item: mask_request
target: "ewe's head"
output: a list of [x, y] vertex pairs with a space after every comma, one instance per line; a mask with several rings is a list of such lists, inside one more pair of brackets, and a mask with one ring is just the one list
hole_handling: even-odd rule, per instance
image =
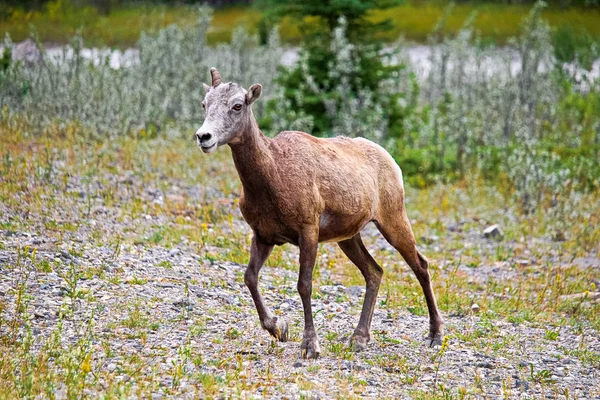
[[253, 123], [253, 117], [250, 105], [261, 95], [261, 84], [253, 84], [247, 91], [235, 83], [222, 83], [220, 73], [214, 67], [210, 70], [212, 78], [212, 86], [204, 85], [206, 93], [202, 106], [205, 110], [206, 115], [203, 125], [196, 131], [196, 140], [203, 152], [208, 153], [215, 151], [218, 146], [229, 143], [233, 144], [242, 141], [241, 135], [248, 125]]

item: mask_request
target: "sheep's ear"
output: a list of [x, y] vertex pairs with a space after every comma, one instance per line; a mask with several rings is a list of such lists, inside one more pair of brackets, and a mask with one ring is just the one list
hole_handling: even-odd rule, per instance
[[208, 93], [209, 92], [211, 88], [210, 86], [203, 83], [203, 88], [204, 86], [205, 93]]
[[258, 84], [253, 84], [248, 90], [247, 94], [246, 95], [246, 103], [249, 105], [259, 98], [261, 93], [262, 87], [261, 85], [257, 83]]

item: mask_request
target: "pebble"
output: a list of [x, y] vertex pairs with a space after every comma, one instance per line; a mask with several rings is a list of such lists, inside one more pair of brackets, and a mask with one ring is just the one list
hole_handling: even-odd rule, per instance
[[486, 238], [490, 238], [497, 239], [502, 238], [503, 234], [499, 226], [500, 225], [494, 224], [484, 229], [483, 233], [483, 237]]
[[352, 296], [361, 297], [363, 296], [366, 291], [366, 288], [363, 286], [352, 286], [347, 289], [347, 293]]

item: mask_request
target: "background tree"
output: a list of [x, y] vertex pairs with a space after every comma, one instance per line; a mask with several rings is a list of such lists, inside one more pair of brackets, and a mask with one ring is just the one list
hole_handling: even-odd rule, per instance
[[[335, 133], [336, 119], [345, 102], [358, 99], [360, 104], [365, 104], [362, 97], [368, 98], [370, 107], [386, 110], [389, 115], [399, 115], [397, 108], [397, 96], [384, 95], [378, 90], [381, 83], [387, 79], [401, 67], [382, 62], [386, 55], [380, 41], [376, 40], [377, 34], [392, 25], [389, 20], [375, 23], [369, 19], [369, 14], [372, 10], [390, 8], [398, 5], [400, 0], [381, 0], [367, 1], [345, 0], [309, 0], [301, 2], [282, 0], [258, 0], [256, 5], [264, 10], [263, 30], [266, 31], [284, 16], [295, 19], [304, 39], [301, 45], [300, 57], [302, 61], [290, 69], [282, 69], [278, 81], [284, 89], [285, 102], [295, 109], [301, 109], [313, 118], [313, 133], [319, 135], [330, 135]], [[279, 108], [279, 104], [274, 101], [270, 106]], [[340, 57], [339, 51], [343, 49], [344, 56]], [[390, 124], [397, 122], [391, 117]]]

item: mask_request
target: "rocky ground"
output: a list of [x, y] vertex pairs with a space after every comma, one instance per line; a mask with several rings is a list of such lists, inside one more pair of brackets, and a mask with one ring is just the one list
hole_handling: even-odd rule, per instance
[[[409, 193], [408, 205], [422, 251], [431, 259], [435, 290], [445, 319], [446, 341], [433, 349], [423, 345], [428, 325], [422, 292], [406, 265], [371, 225], [364, 232], [365, 242], [386, 272], [373, 320], [372, 340], [366, 350], [355, 354], [346, 344], [358, 319], [364, 291], [359, 273], [333, 245], [322, 245], [315, 277], [313, 304], [322, 353], [318, 360], [299, 359], [303, 309], [296, 291], [297, 249], [285, 246], [275, 251], [260, 277], [261, 289], [276, 315], [289, 321], [290, 341], [277, 343], [261, 327], [243, 278], [250, 234], [237, 209], [238, 184], [226, 150], [211, 160], [180, 141], [120, 143], [95, 145], [55, 142], [48, 144], [17, 142], [6, 144], [7, 160], [0, 176], [0, 345], [0, 398], [31, 397], [79, 398], [83, 397], [172, 398], [224, 397], [245, 398], [551, 398], [600, 399], [600, 364], [599, 313], [600, 260], [597, 247], [585, 249], [573, 242], [573, 231], [526, 235], [519, 215], [510, 207], [497, 208], [504, 200], [484, 188], [475, 196], [470, 189], [444, 187]], [[484, 229], [497, 222], [500, 231]]]

